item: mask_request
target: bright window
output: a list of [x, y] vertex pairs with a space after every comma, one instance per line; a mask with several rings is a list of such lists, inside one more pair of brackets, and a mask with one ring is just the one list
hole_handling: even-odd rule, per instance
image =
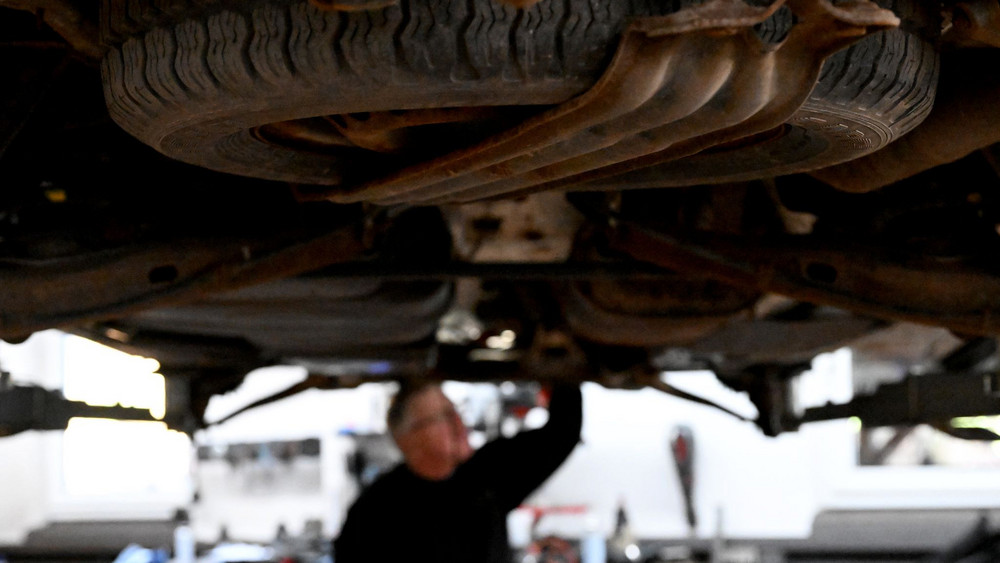
[[[132, 500], [137, 495], [161, 496], [182, 493], [187, 489], [190, 476], [191, 445], [187, 435], [169, 430], [164, 423], [75, 418], [71, 420], [63, 441], [63, 471], [65, 491], [71, 496], [127, 497]], [[155, 417], [162, 418], [165, 411], [164, 377], [154, 372], [160, 368], [155, 360], [129, 355], [81, 338], [67, 335], [63, 341], [64, 393], [67, 399], [81, 401], [97, 406], [122, 406], [150, 409]]]

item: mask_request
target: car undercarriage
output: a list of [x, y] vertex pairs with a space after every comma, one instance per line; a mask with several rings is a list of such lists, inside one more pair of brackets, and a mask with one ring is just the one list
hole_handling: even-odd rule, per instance
[[[952, 416], [1000, 413], [985, 367], [996, 350], [1000, 241], [1000, 5], [995, 2], [864, 1], [510, 0], [106, 0], [97, 5], [69, 0], [0, 0], [0, 279], [0, 338], [15, 343], [42, 329], [58, 328], [158, 361], [168, 382], [168, 424], [180, 430], [198, 429], [209, 397], [235, 388], [249, 371], [278, 363], [305, 366], [307, 381], [273, 399], [310, 387], [337, 388], [399, 378], [490, 380], [593, 380], [615, 387], [650, 386], [684, 396], [657, 377], [663, 370], [708, 369], [733, 388], [750, 392], [764, 432], [775, 435], [810, 420], [856, 415], [883, 423], [939, 422]], [[787, 384], [817, 355], [887, 331], [901, 322], [947, 329], [958, 344], [935, 368], [977, 382], [936, 409], [911, 408], [883, 420], [878, 405], [800, 416], [789, 410]], [[924, 407], [945, 382], [919, 392]]]

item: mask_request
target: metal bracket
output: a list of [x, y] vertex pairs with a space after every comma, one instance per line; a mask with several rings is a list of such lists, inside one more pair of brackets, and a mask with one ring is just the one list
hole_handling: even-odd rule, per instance
[[17, 339], [38, 330], [121, 316], [154, 306], [193, 301], [215, 292], [243, 287], [270, 280], [300, 274], [323, 266], [348, 261], [364, 253], [354, 224], [321, 233], [270, 233], [254, 238], [219, 240], [192, 239], [172, 240], [59, 259], [9, 260], [0, 261], [0, 284], [5, 288], [0, 300], [0, 337]]
[[972, 0], [956, 4], [952, 24], [945, 38], [962, 46], [977, 47], [1000, 47], [1000, 3], [995, 0]]
[[[788, 426], [820, 421], [857, 417], [867, 426], [887, 426], [924, 423], [939, 426], [946, 425], [952, 418], [1000, 415], [1000, 398], [987, 392], [984, 384], [989, 380], [995, 378], [996, 374], [945, 374], [910, 375], [900, 382], [882, 385], [873, 394], [857, 397], [845, 404], [832, 404], [806, 409], [800, 418]], [[969, 433], [969, 439], [997, 439], [995, 434]]]
[[97, 25], [88, 19], [78, 7], [76, 3], [66, 0], [0, 0], [0, 7], [4, 7], [32, 12], [40, 15], [49, 26], [66, 40], [69, 45], [88, 59], [97, 60], [102, 58], [107, 49], [100, 41]]
[[754, 240], [730, 236], [704, 234], [680, 238], [626, 221], [618, 221], [612, 235], [612, 246], [639, 260], [679, 271], [707, 275], [727, 283], [782, 295], [801, 301], [833, 306], [882, 319], [906, 321], [946, 327], [963, 334], [991, 336], [1000, 331], [1000, 321], [992, 312], [1000, 300], [1000, 282], [995, 275], [971, 265], [935, 262], [932, 258], [914, 256], [905, 262], [876, 247], [846, 246], [805, 236], [785, 236]]
[[899, 21], [891, 12], [865, 0], [835, 6], [827, 0], [790, 0], [786, 3], [799, 19], [781, 45], [765, 45], [752, 30], [786, 4], [780, 0], [767, 7], [752, 7], [739, 0], [712, 0], [670, 15], [637, 20], [625, 32], [615, 56], [604, 76], [586, 93], [479, 144], [403, 170], [381, 179], [353, 187], [332, 189], [317, 196], [339, 203], [358, 202], [435, 204], [472, 201], [506, 195], [558, 189], [687, 156], [707, 148], [770, 130], [783, 124], [806, 99], [827, 56], [873, 32], [898, 25]]
[[67, 400], [61, 393], [35, 386], [15, 386], [0, 389], [0, 438], [9, 436], [30, 430], [64, 430], [71, 418], [77, 417], [100, 418], [134, 421], [157, 421], [147, 409], [129, 408], [118, 405], [107, 407], [89, 405], [83, 402]]

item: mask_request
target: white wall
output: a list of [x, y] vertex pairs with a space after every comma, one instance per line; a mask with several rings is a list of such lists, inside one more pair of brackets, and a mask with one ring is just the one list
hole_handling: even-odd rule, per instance
[[[196, 434], [195, 443], [199, 445], [217, 445], [274, 441], [289, 441], [316, 438], [321, 441], [321, 458], [317, 464], [308, 459], [300, 459], [291, 465], [275, 468], [276, 486], [269, 488], [249, 486], [250, 475], [215, 461], [199, 464], [198, 485], [201, 499], [191, 510], [195, 533], [200, 541], [214, 541], [224, 526], [232, 539], [263, 542], [273, 540], [278, 524], [283, 525], [293, 535], [300, 533], [306, 520], [321, 520], [327, 535], [333, 535], [340, 527], [342, 515], [357, 493], [346, 469], [346, 456], [353, 448], [352, 441], [341, 434], [348, 433], [381, 433], [385, 431], [384, 417], [390, 388], [380, 384], [369, 384], [356, 389], [337, 391], [307, 391], [288, 399], [260, 407]], [[211, 399], [205, 418], [211, 421], [219, 420], [242, 407], [293, 385], [305, 377], [304, 370], [288, 367], [275, 367], [253, 371], [236, 391]], [[315, 483], [303, 488], [284, 486], [296, 479]]]
[[[806, 425], [799, 431], [768, 439], [752, 425], [712, 409], [652, 391], [615, 391], [588, 384], [585, 388], [584, 441], [560, 471], [528, 502], [543, 506], [588, 504], [607, 535], [613, 528], [616, 502], [624, 500], [633, 531], [640, 538], [657, 539], [684, 538], [688, 534], [680, 486], [667, 445], [676, 424], [686, 424], [694, 430], [695, 500], [699, 521], [696, 536], [705, 539], [718, 533], [727, 538], [793, 539], [810, 537], [814, 520], [821, 512], [833, 510], [931, 510], [982, 509], [1000, 506], [1000, 470], [994, 467], [858, 467], [857, 462], [857, 421], [841, 420]], [[852, 394], [850, 351], [821, 356], [797, 385], [802, 407], [848, 401]], [[746, 416], [754, 410], [746, 398], [725, 388], [710, 374], [689, 373], [669, 376], [675, 386], [713, 400]], [[580, 516], [553, 516], [542, 522], [540, 532], [577, 536], [585, 530], [586, 520]], [[511, 524], [523, 522], [516, 514]]]
[[[668, 443], [677, 424], [688, 425], [694, 432], [695, 500], [699, 517], [697, 537], [708, 538], [720, 531], [728, 538], [808, 538], [814, 517], [825, 509], [888, 508], [940, 508], [1000, 505], [1000, 474], [996, 470], [960, 471], [944, 468], [857, 468], [856, 463], [856, 428], [850, 420], [815, 424], [777, 438], [765, 438], [756, 427], [715, 410], [652, 390], [620, 391], [587, 384], [584, 388], [584, 441], [560, 470], [527, 502], [539, 506], [587, 506], [603, 533], [610, 534], [619, 500], [624, 502], [637, 537], [653, 539], [685, 538], [688, 534], [681, 493]], [[313, 391], [252, 411], [197, 435], [197, 443], [230, 443], [321, 438], [322, 456], [319, 469], [303, 466], [290, 469], [319, 480], [318, 488], [242, 497], [233, 476], [217, 467], [209, 470], [202, 502], [191, 511], [200, 540], [213, 541], [222, 525], [237, 539], [270, 541], [278, 522], [296, 534], [306, 519], [320, 518], [327, 534], [337, 533], [341, 516], [356, 492], [346, 475], [344, 456], [351, 448], [341, 431], [382, 432], [389, 387], [373, 383], [353, 391]], [[28, 433], [0, 441], [0, 544], [14, 542], [47, 519], [65, 517], [53, 508], [66, 500], [60, 484], [61, 433]], [[22, 381], [40, 381], [58, 388], [58, 342], [40, 334], [19, 347], [0, 346], [0, 361]], [[851, 393], [850, 352], [822, 357], [802, 379], [798, 393], [808, 405], [849, 400]], [[288, 386], [305, 376], [301, 369], [277, 368], [254, 372], [239, 391], [213, 399], [207, 418], [215, 420], [253, 401]], [[752, 417], [756, 411], [745, 396], [729, 391], [709, 373], [668, 374], [670, 383]], [[588, 520], [580, 515], [546, 517], [539, 531], [579, 536]], [[79, 517], [101, 512], [78, 498]], [[513, 533], [525, 522], [522, 513], [511, 518]]]
[[[57, 485], [53, 480], [61, 462], [59, 455], [61, 443], [59, 433], [29, 431], [10, 437], [0, 439], [0, 529], [0, 544], [17, 544], [33, 529], [44, 524], [47, 518], [48, 504]], [[61, 383], [60, 373], [59, 334], [51, 331], [36, 334], [20, 346], [0, 342], [0, 366], [12, 373], [14, 383], [41, 385], [48, 388], [58, 388]]]
[[[677, 424], [689, 425], [694, 435], [695, 488], [694, 497], [698, 518], [697, 537], [713, 537], [720, 528], [718, 516], [722, 513], [721, 532], [728, 537], [779, 538], [804, 538], [810, 535], [812, 521], [831, 494], [831, 483], [854, 468], [854, 444], [849, 421], [819, 424], [776, 438], [765, 437], [754, 425], [740, 421], [727, 414], [652, 390], [632, 391], [609, 390], [589, 383], [584, 389], [584, 442], [554, 477], [529, 502], [544, 506], [586, 504], [606, 535], [613, 531], [615, 511], [620, 500], [624, 502], [633, 532], [641, 539], [683, 538], [689, 535], [681, 489], [668, 445]], [[714, 400], [747, 416], [756, 411], [746, 398], [725, 388], [709, 373], [674, 374], [669, 380], [676, 386]], [[539, 529], [576, 537], [584, 531], [585, 518], [570, 516], [551, 516]], [[843, 367], [845, 357], [831, 360]]]
[[[69, 521], [167, 519], [191, 497], [186, 481], [190, 465], [187, 459], [189, 443], [186, 437], [158, 423], [131, 423], [100, 420], [72, 420], [69, 431], [30, 431], [0, 440], [0, 545], [19, 544], [31, 531], [54, 521]], [[67, 369], [72, 367], [85, 382], [90, 374], [108, 375], [112, 371], [122, 371], [122, 366], [111, 366], [107, 360], [123, 355], [108, 349], [102, 351], [112, 356], [84, 357], [70, 353], [69, 336], [57, 331], [45, 331], [34, 335], [24, 343], [16, 345], [0, 343], [0, 365], [11, 373], [14, 384], [31, 384], [58, 391], [63, 390]], [[166, 474], [172, 482], [161, 485], [159, 477]], [[101, 427], [96, 437], [87, 430]], [[126, 382], [131, 372], [124, 368]], [[168, 464], [174, 471], [162, 471]], [[87, 479], [95, 474], [102, 479]]]
[[[677, 424], [690, 425], [695, 435], [696, 504], [700, 518], [697, 535], [710, 538], [717, 532], [719, 508], [723, 511], [722, 533], [730, 537], [804, 538], [810, 534], [813, 518], [834, 494], [835, 483], [855, 468], [855, 446], [852, 423], [844, 421], [813, 425], [800, 432], [774, 439], [765, 437], [753, 424], [741, 422], [727, 414], [652, 390], [633, 391], [611, 390], [589, 383], [584, 388], [584, 440], [564, 466], [528, 503], [541, 506], [586, 505], [605, 533], [611, 533], [618, 501], [624, 500], [635, 533], [642, 538], [686, 537], [688, 533], [681, 493], [668, 443]], [[286, 508], [298, 503], [302, 514], [314, 518], [324, 504], [331, 508], [323, 517], [329, 534], [339, 530], [339, 518], [356, 494], [343, 472], [342, 455], [349, 448], [335, 439], [338, 431], [382, 432], [388, 388], [373, 384], [354, 391], [312, 392], [250, 412], [198, 435], [201, 444], [323, 437], [326, 455], [323, 494], [272, 496], [273, 511], [266, 510], [265, 497], [239, 498], [237, 491], [213, 498], [210, 491], [203, 491], [203, 501], [194, 513], [204, 518], [200, 538], [212, 539], [228, 517], [230, 532], [244, 539], [269, 539], [281, 518], [292, 531], [301, 525]], [[845, 352], [822, 358], [800, 384], [801, 396], [813, 403], [849, 399], [851, 391], [850, 353]], [[287, 387], [305, 376], [301, 371], [276, 368], [255, 372], [237, 392], [213, 400], [207, 418], [217, 419], [256, 399]], [[711, 373], [669, 374], [670, 383], [721, 403], [752, 418], [756, 411], [744, 395], [727, 390]], [[542, 528], [574, 537], [581, 534], [587, 520], [580, 515], [548, 517]], [[517, 514], [510, 520], [515, 535], [525, 519]], [[456, 384], [448, 390], [454, 399], [463, 394]]]

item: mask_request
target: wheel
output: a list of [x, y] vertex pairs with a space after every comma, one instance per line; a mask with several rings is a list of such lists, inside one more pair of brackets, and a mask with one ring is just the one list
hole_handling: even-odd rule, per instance
[[809, 171], [845, 162], [879, 150], [912, 130], [927, 117], [934, 103], [940, 64], [938, 53], [921, 29], [933, 27], [938, 16], [928, 13], [915, 0], [878, 0], [879, 4], [896, 12], [903, 22], [900, 27], [876, 33], [828, 58], [808, 99], [786, 124], [776, 129], [686, 158], [599, 181], [605, 187], [663, 187], [745, 181]]
[[[304, 0], [104, 0], [101, 26], [110, 49], [101, 66], [110, 116], [129, 133], [170, 157], [219, 171], [303, 184], [334, 185], [371, 178], [388, 170], [446, 152], [510, 126], [531, 113], [581, 94], [598, 79], [614, 52], [620, 32], [632, 18], [674, 12], [681, 2], [645, 0], [546, 0], [522, 11], [492, 0], [400, 0], [399, 5], [371, 12], [323, 12]], [[926, 96], [927, 90], [906, 85], [930, 76], [926, 66], [907, 64], [911, 58], [929, 56], [922, 43], [912, 43], [909, 33], [899, 31], [907, 51], [901, 56], [896, 48], [867, 48], [863, 57], [852, 54], [826, 72], [805, 110], [834, 115], [841, 120], [858, 113], [857, 103], [844, 104], [845, 81], [873, 83], [862, 75], [879, 74], [877, 93], [891, 95], [889, 103], [911, 116], [921, 112], [910, 100]], [[909, 126], [905, 116], [883, 111], [886, 96], [853, 96], [872, 110], [864, 113], [875, 122], [865, 133], [873, 145]]]

